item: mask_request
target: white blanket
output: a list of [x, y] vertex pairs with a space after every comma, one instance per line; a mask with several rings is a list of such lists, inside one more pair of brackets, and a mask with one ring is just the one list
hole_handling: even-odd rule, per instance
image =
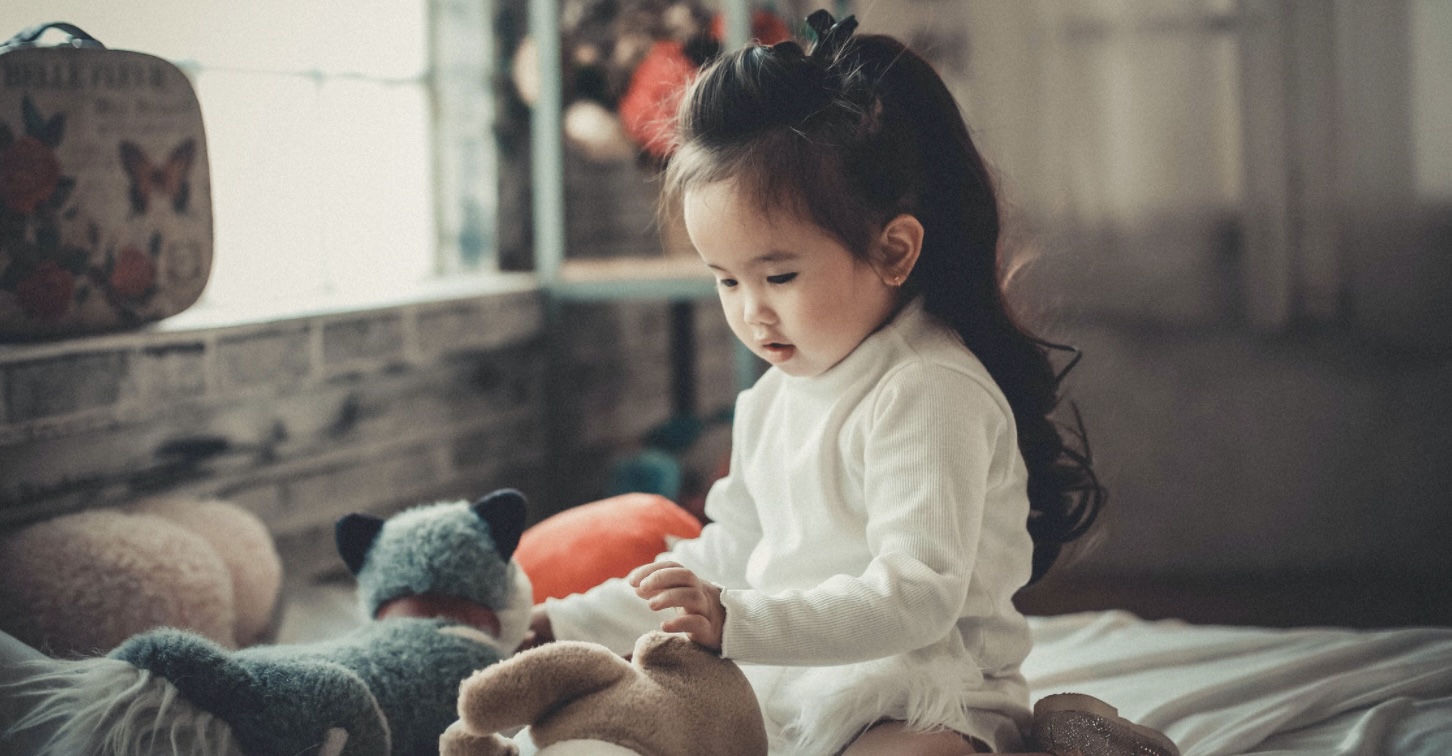
[[1184, 756], [1228, 756], [1239, 753], [1260, 756], [1452, 756], [1452, 628], [1367, 631], [1336, 629], [1281, 630], [1191, 625], [1173, 621], [1146, 622], [1124, 612], [1095, 612], [1031, 619], [1036, 645], [1023, 667], [1035, 698], [1058, 692], [1081, 692], [1104, 699], [1129, 719], [1164, 731], [1179, 745]]

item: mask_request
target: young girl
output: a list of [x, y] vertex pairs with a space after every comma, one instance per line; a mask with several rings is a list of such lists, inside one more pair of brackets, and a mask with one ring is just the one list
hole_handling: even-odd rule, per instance
[[[809, 19], [819, 39], [809, 54], [793, 42], [746, 48], [709, 66], [686, 93], [677, 124], [680, 144], [666, 171], [667, 199], [680, 199], [689, 236], [717, 280], [723, 309], [736, 336], [773, 367], [737, 401], [730, 472], [709, 491], [704, 532], [626, 578], [535, 609], [538, 637], [593, 640], [625, 654], [642, 632], [662, 626], [739, 662], [757, 691], [775, 755], [966, 754], [1019, 748], [1031, 724], [1026, 683], [1018, 670], [1032, 640], [1012, 596], [1051, 565], [1063, 544], [1080, 536], [1094, 520], [1103, 496], [1085, 458], [1068, 447], [1048, 417], [1057, 402], [1057, 381], [1043, 344], [1015, 324], [1002, 297], [998, 256], [999, 215], [993, 185], [950, 93], [928, 64], [891, 37], [853, 37], [854, 19], [837, 24], [822, 10]], [[1164, 737], [1119, 719], [1093, 698], [1062, 698], [1033, 725], [1032, 747], [1060, 754], [1174, 754]]]

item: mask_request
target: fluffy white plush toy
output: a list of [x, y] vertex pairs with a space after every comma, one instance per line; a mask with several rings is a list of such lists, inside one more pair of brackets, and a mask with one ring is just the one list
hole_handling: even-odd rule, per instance
[[283, 568], [266, 525], [251, 512], [224, 501], [171, 498], [148, 498], [123, 507], [79, 512], [32, 524], [0, 537], [0, 629], [29, 645], [59, 658], [103, 653], [133, 635], [162, 625], [190, 630], [230, 648], [259, 642], [272, 621], [280, 590]]

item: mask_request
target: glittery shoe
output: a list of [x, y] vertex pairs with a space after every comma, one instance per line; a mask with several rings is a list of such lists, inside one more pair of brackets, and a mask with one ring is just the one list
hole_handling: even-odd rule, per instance
[[1135, 724], [1118, 716], [1117, 710], [1102, 701], [1087, 695], [1068, 693], [1046, 696], [1035, 705], [1028, 745], [1031, 749], [1061, 756], [1180, 756], [1180, 751], [1166, 736], [1152, 729]]

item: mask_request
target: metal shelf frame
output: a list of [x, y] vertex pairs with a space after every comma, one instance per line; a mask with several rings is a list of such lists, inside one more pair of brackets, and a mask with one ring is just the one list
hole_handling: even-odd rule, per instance
[[[538, 54], [540, 89], [531, 117], [531, 185], [535, 272], [552, 314], [563, 302], [656, 299], [675, 303], [677, 312], [685, 312], [687, 303], [716, 296], [713, 280], [704, 276], [676, 276], [602, 277], [574, 281], [565, 275], [566, 229], [563, 123], [563, 90], [559, 13], [559, 0], [529, 0], [528, 27]], [[737, 49], [750, 39], [750, 0], [718, 0], [725, 22], [725, 49]], [[736, 345], [736, 381], [739, 387], [747, 388], [757, 377], [758, 359], [742, 345]], [[676, 407], [677, 411], [694, 411], [694, 408]], [[684, 359], [690, 355], [677, 355], [674, 359]], [[678, 344], [683, 334], [675, 334]], [[683, 374], [677, 365], [676, 375]]]
[[[561, 276], [565, 253], [565, 202], [563, 133], [562, 129], [563, 105], [559, 12], [559, 0], [529, 0], [528, 30], [538, 50], [540, 90], [531, 118], [532, 166], [532, 195], [536, 273], [545, 288], [554, 291], [570, 289]], [[725, 21], [727, 49], [735, 49], [749, 41], [749, 0], [719, 0]]]

